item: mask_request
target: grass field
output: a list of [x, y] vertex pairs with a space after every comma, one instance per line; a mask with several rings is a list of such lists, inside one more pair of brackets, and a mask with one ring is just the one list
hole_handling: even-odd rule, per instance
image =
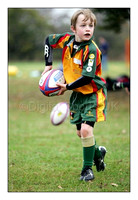
[[[107, 166], [105, 172], [97, 172], [94, 166], [93, 168], [95, 179], [91, 182], [80, 182], [79, 177], [82, 165], [82, 146], [80, 140], [76, 135], [75, 127], [70, 124], [68, 119], [61, 125], [56, 127], [51, 125], [49, 117], [52, 108], [59, 102], [64, 101], [69, 102], [70, 92], [66, 92], [63, 96], [57, 97], [45, 97], [39, 90], [38, 85], [39, 77], [34, 78], [30, 77], [30, 72], [33, 70], [43, 70], [44, 66], [43, 63], [37, 62], [13, 62], [8, 65], [16, 65], [20, 72], [18, 77], [9, 77], [8, 96], [9, 94], [8, 109], [8, 191], [11, 192], [130, 192], [130, 129], [129, 124], [130, 120], [129, 107], [129, 97], [124, 90], [116, 92], [108, 92], [108, 116], [106, 122], [101, 122], [96, 124], [94, 132], [97, 143], [106, 147], [108, 151], [105, 160]], [[122, 74], [129, 74], [129, 70], [125, 66], [124, 62], [110, 62], [109, 67], [108, 76], [115, 77]], [[58, 67], [58, 63], [54, 65]]]

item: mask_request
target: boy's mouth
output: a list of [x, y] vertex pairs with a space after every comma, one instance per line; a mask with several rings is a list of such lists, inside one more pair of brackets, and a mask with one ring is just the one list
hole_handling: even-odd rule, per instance
[[87, 33], [83, 35], [87, 36], [85, 37], [91, 36], [90, 33]]

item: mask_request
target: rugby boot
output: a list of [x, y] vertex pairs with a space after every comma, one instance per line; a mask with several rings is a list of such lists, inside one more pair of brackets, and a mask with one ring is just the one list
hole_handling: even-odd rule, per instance
[[107, 151], [105, 147], [103, 146], [99, 146], [99, 149], [101, 153], [101, 157], [99, 158], [94, 158], [94, 165], [96, 165], [96, 168], [98, 172], [103, 171], [104, 171], [104, 170], [106, 166], [105, 162], [104, 164], [104, 159]]
[[93, 180], [94, 179], [94, 175], [92, 169], [90, 167], [86, 167], [82, 170], [80, 180], [89, 181]]

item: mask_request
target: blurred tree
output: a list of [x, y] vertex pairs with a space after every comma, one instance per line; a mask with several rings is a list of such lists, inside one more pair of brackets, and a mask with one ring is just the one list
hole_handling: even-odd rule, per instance
[[112, 30], [116, 32], [117, 33], [119, 33], [121, 30], [122, 25], [128, 20], [130, 20], [130, 8], [96, 8], [91, 10], [95, 11], [94, 12], [98, 13], [102, 13], [103, 17], [103, 19], [100, 26], [99, 27], [103, 29]]
[[35, 9], [27, 9], [9, 8], [8, 13], [8, 43], [9, 59], [36, 59], [41, 58], [38, 56], [42, 56], [45, 35], [49, 34], [51, 29], [52, 29], [53, 32], [53, 26], [50, 25], [47, 20], [40, 15]]

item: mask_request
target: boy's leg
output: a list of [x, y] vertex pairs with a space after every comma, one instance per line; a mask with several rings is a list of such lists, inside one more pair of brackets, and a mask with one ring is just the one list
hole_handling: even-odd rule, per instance
[[83, 148], [83, 166], [81, 174], [80, 180], [83, 180], [88, 181], [94, 179], [94, 176], [92, 170], [93, 161], [94, 157], [95, 149], [95, 142], [93, 132], [93, 127], [87, 124], [82, 123], [81, 125], [81, 129], [80, 131], [81, 135], [81, 139]]
[[[98, 172], [101, 171], [103, 171], [104, 170], [106, 165], [105, 166], [104, 159], [105, 155], [107, 151], [106, 152], [106, 148], [102, 146], [98, 146], [96, 143], [96, 140], [95, 143], [95, 149], [94, 160], [93, 164], [96, 165], [96, 168]], [[76, 124], [77, 131], [77, 135], [81, 138], [81, 122], [80, 124]], [[88, 157], [86, 156], [84, 155], [84, 157]], [[86, 161], [85, 163], [87, 163]], [[94, 124], [93, 125], [94, 127]], [[93, 155], [93, 152], [92, 153]], [[87, 156], [87, 153], [86, 154]]]
[[95, 141], [95, 151], [94, 160], [97, 159], [99, 159], [101, 156], [101, 152], [98, 145], [96, 143], [96, 139]]
[[[101, 88], [101, 89], [96, 92], [98, 93], [95, 93], [87, 97], [85, 97], [85, 107], [84, 112], [82, 116], [82, 120], [86, 120], [87, 122], [92, 121], [96, 122], [103, 121], [106, 119], [106, 115], [107, 101], [107, 97], [106, 99], [107, 93], [106, 88]], [[99, 171], [104, 170], [105, 166], [104, 161], [103, 163], [106, 152], [105, 146], [100, 148], [96, 145], [95, 146], [95, 151], [94, 162], [96, 166], [97, 171]]]
[[76, 125], [77, 129], [77, 135], [81, 138], [83, 147], [83, 169], [88, 166], [91, 167], [92, 167], [94, 157], [95, 147], [95, 142], [93, 132], [94, 122], [90, 122], [89, 121], [90, 125], [86, 124], [87, 122], [84, 124], [85, 123], [79, 124]]
[[95, 142], [93, 132], [93, 127], [89, 126], [91, 125], [85, 124], [82, 123], [81, 130], [81, 137], [83, 149], [83, 169], [88, 166], [88, 167], [92, 167], [94, 157], [95, 149]]
[[77, 130], [77, 134], [81, 139], [81, 123], [77, 124], [76, 125]]
[[104, 171], [106, 164], [104, 162], [104, 158], [107, 151], [105, 147], [103, 146], [101, 146], [95, 145], [95, 150], [94, 161], [94, 165], [96, 165], [96, 168], [98, 172], [103, 171]]

